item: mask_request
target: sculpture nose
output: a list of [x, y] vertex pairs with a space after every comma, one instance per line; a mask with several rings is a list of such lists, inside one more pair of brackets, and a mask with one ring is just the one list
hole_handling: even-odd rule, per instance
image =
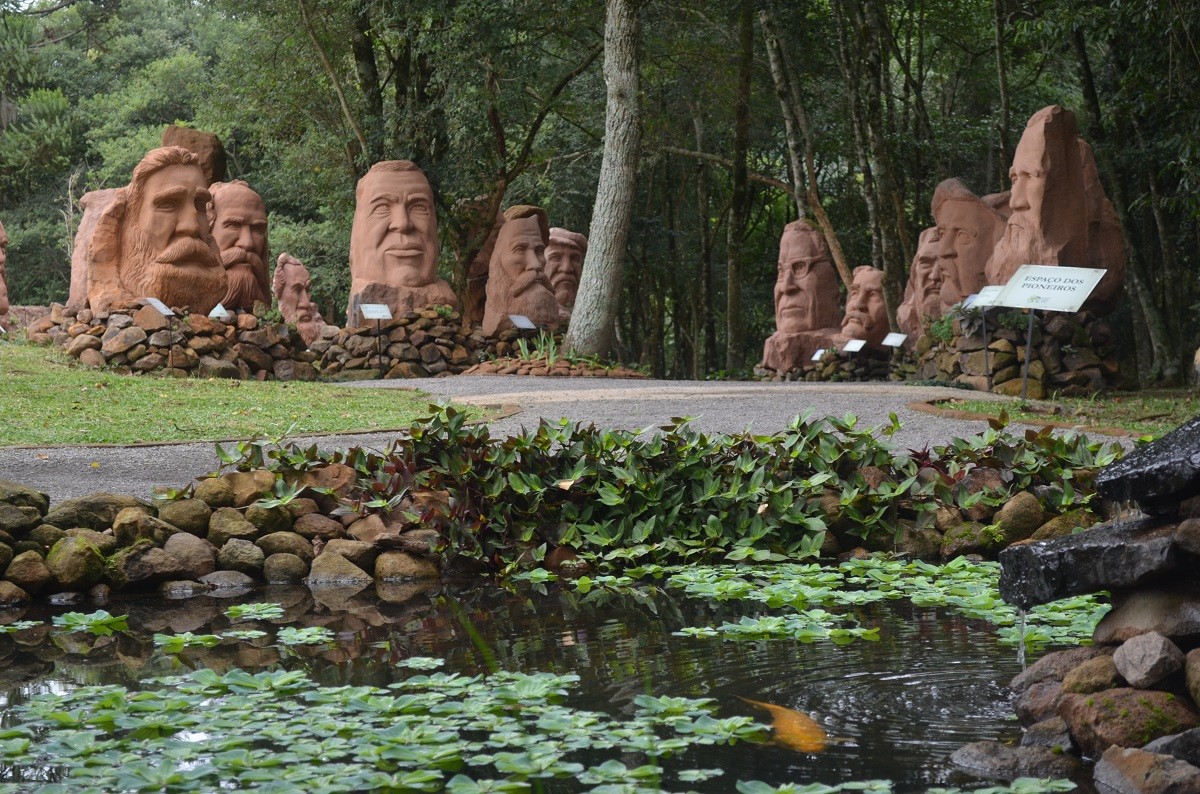
[[1014, 210], [1025, 210], [1029, 209], [1029, 204], [1027, 198], [1027, 192], [1024, 179], [1019, 176], [1013, 177], [1010, 198], [1010, 208]]
[[175, 227], [175, 234], [193, 237], [200, 237], [202, 227], [201, 218], [201, 213], [193, 207], [189, 205], [184, 207], [179, 214]]
[[406, 232], [412, 231], [413, 227], [411, 215], [408, 212], [406, 207], [402, 203], [398, 203], [393, 206], [390, 216], [390, 228], [397, 231]]

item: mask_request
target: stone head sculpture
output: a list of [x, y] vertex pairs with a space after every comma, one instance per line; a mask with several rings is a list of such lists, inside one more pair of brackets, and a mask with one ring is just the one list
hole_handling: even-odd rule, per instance
[[937, 227], [932, 227], [921, 232], [901, 306], [897, 310], [897, 322], [901, 331], [913, 338], [923, 333], [930, 318], [939, 318], [943, 313], [941, 300], [942, 274], [938, 259], [939, 236]]
[[1087, 217], [1075, 117], [1070, 111], [1056, 105], [1040, 110], [1031, 117], [1015, 151], [1010, 173], [1012, 186], [1009, 203], [1011, 214], [986, 268], [987, 284], [1005, 284], [1022, 264], [1082, 266], [1087, 260]]
[[256, 300], [270, 304], [267, 267], [269, 252], [267, 234], [267, 211], [261, 198], [243, 179], [230, 182], [216, 182], [209, 187], [212, 199], [208, 207], [208, 215], [213, 237], [219, 248], [228, 283], [227, 291], [221, 302], [227, 310], [252, 310]]
[[482, 329], [489, 337], [512, 325], [507, 315], [525, 315], [537, 326], [554, 327], [561, 321], [560, 308], [546, 274], [545, 252], [549, 234], [547, 216], [542, 208], [526, 205], [516, 205], [506, 210], [489, 266], [486, 303]]
[[301, 337], [308, 346], [318, 339], [325, 324], [316, 305], [311, 298], [311, 279], [308, 270], [299, 260], [287, 253], [281, 253], [278, 258], [272, 281], [272, 291], [278, 301], [280, 312], [285, 322], [295, 325]]
[[853, 277], [841, 326], [842, 335], [852, 339], [863, 339], [872, 347], [879, 347], [890, 330], [882, 286], [883, 271], [870, 266], [859, 266], [853, 272]]
[[192, 311], [208, 313], [226, 293], [227, 281], [218, 250], [209, 230], [207, 206], [212, 197], [195, 155], [180, 147], [164, 147], [151, 150], [135, 168], [129, 185], [119, 190], [97, 222], [90, 246], [91, 261], [87, 279], [88, 303], [97, 312], [142, 297], [154, 297], [173, 307], [189, 307]]
[[352, 279], [348, 323], [358, 325], [359, 315], [358, 306], [364, 303], [385, 303], [397, 314], [436, 304], [458, 304], [448, 284], [436, 276], [439, 247], [437, 219], [432, 188], [424, 173], [412, 161], [400, 160], [378, 162], [359, 180], [356, 191], [356, 204], [351, 236], [350, 267]]
[[1004, 220], [992, 207], [978, 198], [957, 179], [947, 179], [936, 187], [931, 206], [936, 225], [935, 248], [940, 270], [940, 310], [930, 315], [937, 317], [969, 295], [976, 293], [987, 284], [985, 272], [986, 266], [1005, 228]]
[[6, 268], [7, 264], [7, 249], [9, 241], [6, 231], [2, 223], [0, 223], [0, 320], [7, 314], [10, 307], [6, 280], [7, 276]]
[[777, 334], [791, 334], [825, 328], [837, 327], [839, 323], [837, 279], [824, 238], [819, 231], [801, 219], [785, 226], [780, 241], [777, 279], [774, 291]]
[[545, 250], [547, 276], [560, 306], [569, 309], [573, 307], [578, 289], [587, 248], [587, 238], [583, 234], [552, 226], [549, 230], [549, 242]]

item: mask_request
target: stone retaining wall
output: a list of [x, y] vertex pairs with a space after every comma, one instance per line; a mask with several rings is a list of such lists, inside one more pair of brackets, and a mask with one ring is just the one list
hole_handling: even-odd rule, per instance
[[466, 332], [462, 327], [460, 313], [441, 307], [411, 312], [378, 325], [340, 329], [336, 334], [313, 343], [308, 349], [319, 356], [321, 374], [336, 380], [423, 377], [459, 373], [482, 360], [486, 352], [517, 338], [517, 332], [509, 332], [497, 340], [488, 340], [478, 327]]

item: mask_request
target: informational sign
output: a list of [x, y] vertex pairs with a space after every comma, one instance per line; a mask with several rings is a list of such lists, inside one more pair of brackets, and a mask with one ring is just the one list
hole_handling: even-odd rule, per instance
[[534, 330], [538, 327], [526, 316], [522, 315], [508, 315], [509, 319], [517, 329], [526, 330]]
[[819, 361], [823, 356], [826, 352], [826, 349], [822, 348], [815, 351], [811, 358], [812, 361]]
[[890, 332], [882, 341], [881, 345], [888, 347], [898, 348], [904, 343], [908, 335], [902, 333]]
[[387, 320], [391, 320], [393, 317], [389, 306], [385, 304], [361, 304], [359, 308], [363, 318], [369, 320], [377, 320], [382, 321]]
[[167, 306], [159, 299], [151, 297], [144, 298], [144, 299], [148, 305], [154, 308], [164, 316], [168, 317], [175, 316], [174, 311]]
[[980, 290], [980, 292], [970, 297], [970, 302], [964, 301], [964, 308], [981, 308], [990, 307], [996, 305], [996, 299], [1000, 294], [1004, 288], [1003, 286], [987, 286]]
[[865, 340], [857, 339], [850, 339], [843, 347], [843, 352], [859, 352], [864, 348], [866, 344]]
[[211, 319], [224, 321], [231, 319], [233, 315], [219, 302], [207, 316]]
[[1020, 267], [1003, 288], [995, 301], [995, 305], [1016, 308], [1070, 312], [1077, 312], [1107, 271], [1100, 269], [1025, 264]]

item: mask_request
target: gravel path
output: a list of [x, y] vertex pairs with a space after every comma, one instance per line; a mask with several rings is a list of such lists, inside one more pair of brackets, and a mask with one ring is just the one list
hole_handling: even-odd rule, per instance
[[[855, 414], [863, 426], [887, 425], [889, 412], [897, 413], [903, 428], [890, 442], [899, 449], [944, 443], [952, 437], [972, 434], [986, 427], [984, 422], [955, 420], [911, 410], [910, 403], [962, 395], [962, 391], [886, 383], [842, 384], [723, 382], [539, 378], [518, 376], [463, 376], [442, 379], [374, 381], [345, 385], [349, 388], [422, 389], [434, 399], [507, 409], [490, 425], [495, 432], [505, 434], [536, 425], [540, 418], [561, 418], [629, 429], [655, 428], [676, 416], [695, 417], [694, 426], [706, 432], [733, 432], [749, 428], [764, 433], [783, 428], [798, 414], [810, 409], [816, 416]], [[212, 442], [111, 447], [0, 448], [0, 479], [15, 480], [47, 492], [54, 502], [97, 491], [110, 491], [148, 497], [154, 485], [179, 486], [219, 466]], [[357, 445], [381, 448], [394, 437], [394, 433], [325, 436], [313, 439], [325, 450]]]

